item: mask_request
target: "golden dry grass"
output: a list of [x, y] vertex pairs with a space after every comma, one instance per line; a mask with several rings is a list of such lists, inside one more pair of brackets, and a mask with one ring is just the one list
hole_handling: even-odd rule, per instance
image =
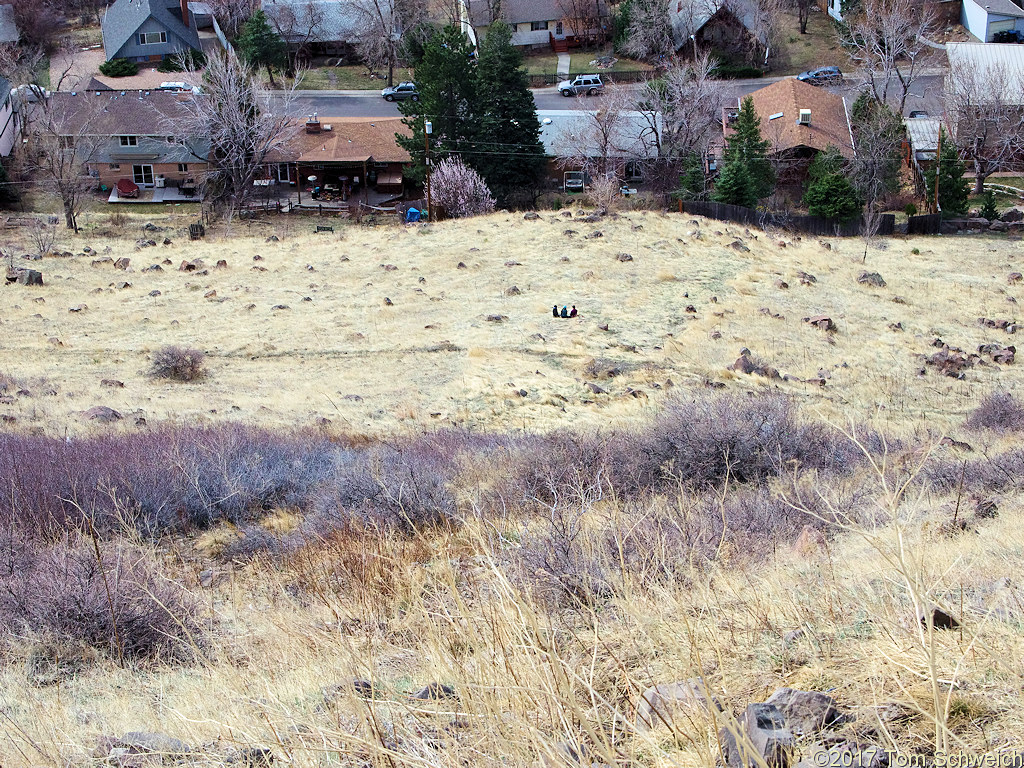
[[[776, 389], [792, 394], [834, 420], [877, 418], [888, 425], [928, 424], [951, 429], [985, 392], [1018, 384], [1020, 365], [976, 367], [963, 382], [918, 371], [935, 335], [969, 351], [986, 342], [1013, 342], [1004, 332], [979, 327], [977, 317], [1015, 318], [1020, 287], [1006, 285], [1023, 245], [994, 239], [897, 239], [865, 256], [862, 241], [831, 239], [829, 251], [817, 239], [784, 237], [785, 249], [769, 234], [747, 235], [741, 227], [683, 216], [633, 212], [591, 224], [549, 213], [536, 222], [511, 214], [418, 227], [338, 225], [336, 233], [309, 234], [315, 223], [284, 221], [191, 244], [178, 224], [171, 245], [136, 250], [133, 236], [106, 239], [93, 231], [61, 245], [71, 252], [89, 245], [104, 255], [133, 260], [127, 274], [83, 256], [24, 264], [44, 271], [43, 288], [5, 287], [0, 357], [4, 373], [22, 380], [33, 395], [1, 409], [24, 425], [61, 433], [83, 429], [79, 413], [97, 403], [152, 420], [246, 420], [272, 424], [310, 424], [323, 417], [350, 431], [382, 434], [442, 426], [533, 430], [631, 420], [653, 408], [667, 393], [711, 382], [740, 390]], [[149, 353], [168, 343], [198, 347], [209, 355], [208, 379], [190, 385], [149, 380]], [[825, 388], [726, 372], [744, 346], [784, 373], [803, 380], [823, 369], [831, 376]], [[601, 357], [622, 367], [624, 374], [602, 385], [610, 394], [593, 396], [584, 386], [586, 362]], [[840, 329], [832, 337], [801, 323], [801, 317], [829, 313]], [[865, 269], [881, 272], [889, 284], [884, 290], [857, 285], [856, 278]], [[550, 317], [552, 303], [578, 305], [582, 318], [564, 322]], [[203, 258], [211, 272], [201, 276], [176, 271], [182, 259]], [[803, 287], [795, 275], [803, 269], [819, 279]], [[101, 388], [102, 378], [124, 381], [124, 389]], [[173, 262], [156, 273], [141, 270], [166, 258]], [[745, 253], [728, 247], [738, 236], [751, 250]], [[627, 388], [642, 390], [647, 397], [627, 396]], [[630, 263], [615, 259], [623, 251], [635, 257]], [[505, 322], [487, 322], [492, 313], [508, 317]], [[264, 242], [276, 230], [281, 242]], [[229, 269], [212, 269], [221, 257]], [[888, 329], [902, 321], [905, 333]], [[504, 295], [514, 285], [522, 295]], [[604, 237], [584, 239], [597, 229]]]

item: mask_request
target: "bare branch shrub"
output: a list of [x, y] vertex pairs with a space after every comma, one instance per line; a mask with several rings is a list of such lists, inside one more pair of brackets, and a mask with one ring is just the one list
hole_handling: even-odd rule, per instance
[[155, 378], [162, 378], [182, 382], [189, 382], [198, 380], [206, 376], [205, 354], [197, 349], [173, 345], [169, 345], [161, 348], [154, 353], [150, 370], [150, 375]]
[[999, 432], [1017, 432], [1024, 431], [1024, 408], [1018, 399], [1008, 392], [998, 392], [986, 396], [982, 401], [969, 415], [966, 421], [966, 425], [969, 429], [978, 430], [991, 430]]

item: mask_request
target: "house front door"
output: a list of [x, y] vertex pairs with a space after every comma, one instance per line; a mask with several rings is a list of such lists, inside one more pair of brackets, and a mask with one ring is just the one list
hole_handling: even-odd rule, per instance
[[154, 175], [152, 165], [133, 165], [133, 179], [136, 184], [140, 186], [152, 186], [154, 183]]

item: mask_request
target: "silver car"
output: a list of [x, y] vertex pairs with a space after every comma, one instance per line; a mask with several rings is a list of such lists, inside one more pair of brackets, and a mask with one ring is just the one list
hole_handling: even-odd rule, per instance
[[399, 101], [409, 99], [413, 101], [419, 101], [419, 96], [417, 88], [413, 82], [400, 82], [399, 84], [383, 89], [382, 94], [383, 99], [388, 102]]
[[557, 87], [558, 90], [563, 96], [568, 97], [582, 94], [593, 95], [603, 92], [604, 86], [600, 75], [592, 74], [586, 75], [578, 75], [573, 79], [560, 82]]

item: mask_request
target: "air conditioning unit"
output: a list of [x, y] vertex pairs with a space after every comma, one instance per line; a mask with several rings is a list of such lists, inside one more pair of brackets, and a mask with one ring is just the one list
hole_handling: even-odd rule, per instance
[[805, 125], [811, 125], [811, 109], [800, 109], [799, 113], [798, 124]]

